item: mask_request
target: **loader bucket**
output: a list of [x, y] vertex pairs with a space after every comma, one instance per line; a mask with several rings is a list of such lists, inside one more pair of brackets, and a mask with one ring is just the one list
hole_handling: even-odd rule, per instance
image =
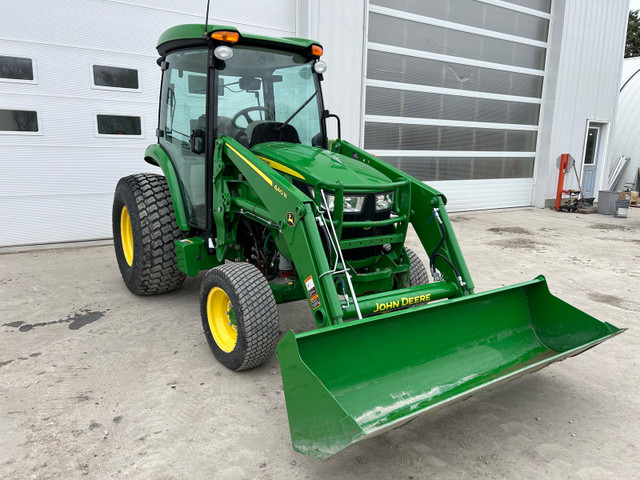
[[298, 452], [324, 459], [355, 442], [402, 425], [421, 415], [555, 362], [580, 353], [621, 332], [614, 326], [600, 321], [560, 300], [549, 292], [545, 279], [541, 276], [532, 281], [512, 286], [298, 334], [289, 331], [279, 345], [277, 353], [280, 363], [293, 446]]

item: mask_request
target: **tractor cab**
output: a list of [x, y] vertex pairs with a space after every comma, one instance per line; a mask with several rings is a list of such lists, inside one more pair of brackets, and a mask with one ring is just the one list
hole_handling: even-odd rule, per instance
[[247, 149], [266, 142], [285, 142], [323, 148], [327, 147], [320, 82], [327, 66], [319, 59], [323, 48], [311, 41], [282, 39], [268, 42], [261, 37], [246, 35], [241, 36], [233, 29], [226, 31], [215, 31], [208, 42], [184, 31], [189, 25], [169, 29], [160, 40], [158, 48], [162, 55], [158, 62], [163, 70], [158, 135], [160, 144], [169, 155], [181, 184], [181, 190], [187, 213], [189, 226], [206, 229], [205, 154], [208, 136], [212, 141], [223, 135], [233, 138]]

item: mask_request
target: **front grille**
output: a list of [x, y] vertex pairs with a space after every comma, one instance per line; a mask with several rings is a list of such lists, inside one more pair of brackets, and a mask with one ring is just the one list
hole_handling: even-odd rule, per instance
[[[385, 220], [390, 218], [391, 210], [377, 212], [375, 206], [375, 194], [366, 194], [361, 212], [357, 213], [343, 213], [343, 222], [355, 221], [380, 220]], [[347, 227], [342, 229], [342, 233], [341, 240], [364, 238], [395, 233], [394, 226], [388, 224], [387, 226], [377, 227], [366, 229], [362, 227]], [[345, 260], [360, 260], [377, 256], [381, 253], [382, 247], [378, 245], [344, 250], [343, 253]], [[312, 190], [311, 186], [294, 178], [292, 184], [305, 193], [311, 198], [313, 198]], [[329, 240], [323, 235], [323, 244], [328, 257], [330, 252]], [[345, 193], [344, 196], [349, 196], [349, 193]]]
[[[343, 222], [355, 221], [382, 220], [390, 219], [391, 210], [376, 212], [375, 205], [375, 194], [367, 194], [365, 199], [362, 211], [359, 213], [343, 213]], [[344, 227], [342, 230], [342, 240], [364, 238], [393, 233], [393, 225], [379, 227], [372, 227], [368, 229], [361, 227]], [[359, 260], [379, 255], [381, 251], [381, 246], [377, 245], [345, 250], [342, 252], [346, 260]]]

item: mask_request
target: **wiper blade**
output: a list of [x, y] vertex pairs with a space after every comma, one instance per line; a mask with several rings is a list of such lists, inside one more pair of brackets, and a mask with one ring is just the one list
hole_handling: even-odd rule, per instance
[[285, 121], [282, 124], [275, 128], [276, 131], [279, 131], [283, 129], [299, 112], [305, 108], [318, 93], [319, 89], [316, 89], [312, 95]]

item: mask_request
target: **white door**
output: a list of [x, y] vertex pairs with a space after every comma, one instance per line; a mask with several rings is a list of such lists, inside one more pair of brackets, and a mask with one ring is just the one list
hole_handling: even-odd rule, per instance
[[599, 156], [600, 139], [602, 131], [602, 127], [598, 124], [590, 123], [588, 129], [584, 156], [582, 176], [582, 193], [585, 198], [594, 198], [595, 185]]

